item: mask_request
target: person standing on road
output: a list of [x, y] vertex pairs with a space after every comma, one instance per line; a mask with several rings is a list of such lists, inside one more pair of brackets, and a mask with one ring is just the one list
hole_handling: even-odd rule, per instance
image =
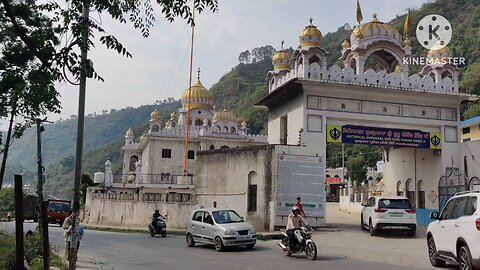
[[297, 200], [295, 204], [293, 205], [296, 207], [300, 210], [300, 215], [304, 218], [306, 218], [305, 211], [304, 213], [303, 207], [301, 203], [301, 197], [297, 197]]
[[12, 218], [12, 216], [13, 216], [11, 211], [8, 211], [7, 214], [7, 218], [8, 222], [10, 222]]
[[71, 226], [72, 217], [73, 219], [74, 217], [73, 212], [71, 209], [69, 212], [69, 216], [66, 218], [65, 219], [63, 223], [62, 228], [64, 230], [65, 246], [65, 257], [68, 258], [69, 250], [70, 248], [68, 240], [69, 236], [69, 229]]

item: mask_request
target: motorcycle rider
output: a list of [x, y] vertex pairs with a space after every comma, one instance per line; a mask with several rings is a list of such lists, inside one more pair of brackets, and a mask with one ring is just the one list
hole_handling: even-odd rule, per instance
[[152, 216], [152, 226], [155, 228], [157, 228], [157, 219], [162, 216], [160, 215], [162, 214], [160, 214], [158, 209], [156, 209]]
[[294, 233], [294, 231], [299, 229], [303, 226], [308, 226], [308, 224], [305, 219], [301, 216], [300, 212], [300, 208], [296, 206], [295, 205], [292, 209], [292, 214], [289, 214], [286, 228], [286, 232], [288, 237], [289, 248], [291, 247], [295, 240]]

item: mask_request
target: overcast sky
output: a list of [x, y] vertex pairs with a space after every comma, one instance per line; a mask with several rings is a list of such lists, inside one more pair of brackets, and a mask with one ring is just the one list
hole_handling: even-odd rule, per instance
[[[355, 14], [356, 0], [340, 0], [334, 1], [316, 0], [219, 0], [219, 13], [204, 12], [197, 17], [196, 36], [194, 58], [194, 70], [201, 66], [201, 80], [208, 89], [238, 63], [238, 56], [241, 51], [264, 45], [271, 45], [279, 49], [281, 40], [285, 40], [285, 47], [298, 47], [298, 35], [308, 23], [310, 17], [324, 35], [347, 23], [353, 26], [355, 22]], [[191, 30], [182, 19], [170, 24], [157, 11], [157, 21], [151, 31], [151, 37], [143, 38], [140, 33], [131, 26], [110, 21], [106, 16], [99, 17], [97, 13], [91, 13], [91, 17], [102, 22], [104, 28], [119, 39], [132, 54], [134, 58], [127, 58], [105, 49], [99, 43], [89, 56], [94, 62], [97, 72], [105, 79], [104, 83], [92, 80], [87, 81], [86, 112], [90, 113], [130, 106], [135, 107], [171, 97], [178, 99], [188, 86], [189, 47]], [[372, 13], [377, 13], [380, 21], [389, 21], [399, 14], [404, 14], [408, 8], [418, 8], [427, 0], [361, 0], [364, 21], [370, 21]], [[61, 115], [50, 115], [50, 119], [68, 118], [71, 114], [77, 114], [78, 106], [78, 87], [60, 83], [59, 88], [63, 110]]]

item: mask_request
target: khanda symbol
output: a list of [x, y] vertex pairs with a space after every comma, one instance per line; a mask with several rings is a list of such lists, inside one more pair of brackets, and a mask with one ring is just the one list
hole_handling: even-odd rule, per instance
[[339, 139], [341, 135], [341, 131], [337, 128], [336, 127], [332, 129], [331, 129], [329, 133], [332, 139], [333, 138], [335, 141]]
[[441, 142], [440, 138], [436, 135], [435, 135], [430, 139], [433, 146], [437, 147], [440, 143]]

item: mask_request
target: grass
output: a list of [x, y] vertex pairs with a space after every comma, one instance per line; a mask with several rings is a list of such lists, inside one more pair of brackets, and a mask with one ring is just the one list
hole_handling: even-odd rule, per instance
[[[0, 232], [0, 269], [10, 270], [19, 269], [15, 265], [15, 236], [13, 235], [2, 232]], [[43, 265], [41, 247], [41, 240], [38, 233], [34, 233], [34, 234], [30, 236], [25, 238], [25, 257], [30, 266], [32, 270], [43, 270]], [[66, 269], [66, 266], [60, 257], [56, 253], [51, 250], [50, 253], [50, 265], [56, 267], [63, 269]]]

